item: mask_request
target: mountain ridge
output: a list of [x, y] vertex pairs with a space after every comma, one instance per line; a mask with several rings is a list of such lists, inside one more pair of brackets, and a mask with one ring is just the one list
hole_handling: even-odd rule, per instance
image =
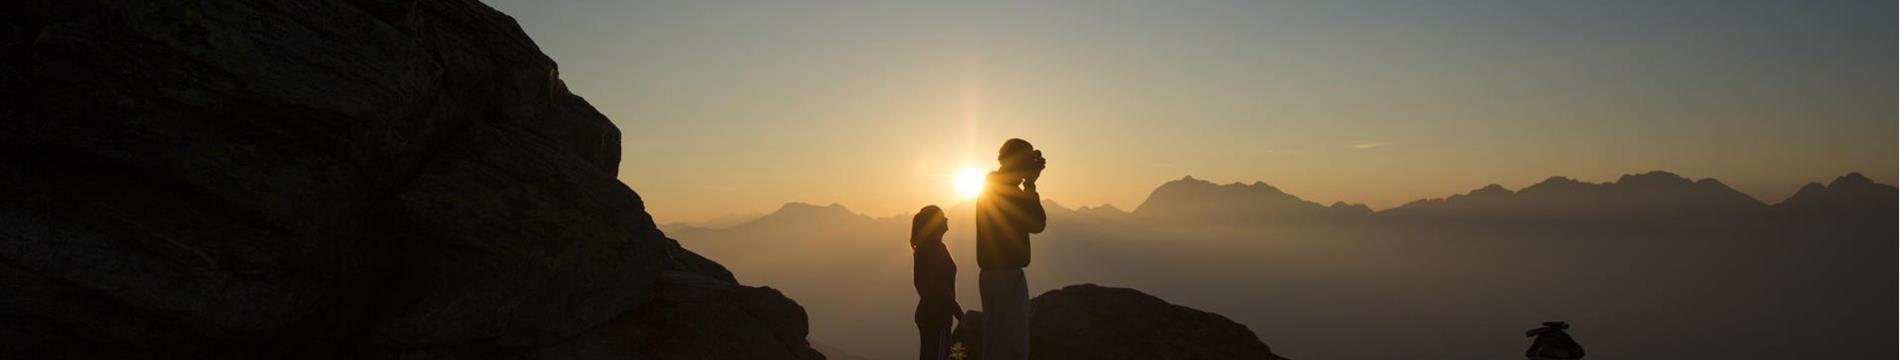
[[[1877, 198], [1896, 189], [1893, 185], [1877, 183], [1857, 172], [1840, 176], [1826, 184], [1810, 182], [1785, 201], [1770, 204], [1739, 191], [1714, 178], [1691, 179], [1665, 170], [1620, 175], [1615, 181], [1594, 183], [1563, 176], [1553, 176], [1515, 190], [1492, 183], [1464, 193], [1456, 193], [1445, 197], [1419, 199], [1386, 209], [1373, 209], [1367, 205], [1338, 201], [1325, 205], [1283, 191], [1263, 181], [1219, 184], [1189, 175], [1163, 183], [1152, 190], [1144, 202], [1131, 211], [1107, 204], [1069, 208], [1052, 199], [1044, 198], [1044, 205], [1052, 211], [1088, 215], [1096, 217], [1152, 216], [1159, 212], [1176, 211], [1185, 206], [1240, 201], [1268, 201], [1265, 205], [1243, 210], [1264, 210], [1269, 214], [1293, 215], [1299, 217], [1380, 215], [1388, 216], [1442, 209], [1447, 206], [1496, 207], [1503, 203], [1526, 199], [1609, 195], [1640, 196], [1675, 195], [1723, 206], [1737, 206], [1746, 211], [1766, 211], [1774, 209], [1805, 209], [1851, 203], [1863, 208], [1870, 206], [1855, 198]], [[787, 202], [777, 210], [727, 227], [745, 226], [763, 220], [824, 216], [874, 221], [880, 218], [853, 211], [837, 202], [822, 206], [804, 202]], [[1188, 214], [1165, 214], [1172, 217], [1192, 216], [1203, 211], [1184, 211]], [[961, 206], [946, 211], [954, 213], [964, 210]], [[1184, 195], [1195, 199], [1171, 198]], [[1163, 204], [1150, 205], [1159, 199]]]
[[[1533, 324], [1547, 315], [1590, 325], [1590, 345], [1649, 355], [1630, 358], [1679, 358], [1702, 350], [1681, 350], [1637, 336], [1611, 337], [1606, 334], [1653, 328], [1710, 343], [1763, 336], [1762, 329], [1798, 328], [1817, 335], [1796, 340], [1806, 352], [1844, 338], [1862, 342], [1879, 337], [1867, 324], [1837, 325], [1843, 319], [1890, 314], [1892, 294], [1864, 284], [1889, 284], [1893, 235], [1893, 187], [1850, 175], [1809, 186], [1798, 209], [1780, 209], [1741, 196], [1716, 179], [1693, 180], [1665, 172], [1642, 172], [1601, 183], [1556, 176], [1517, 191], [1493, 183], [1436, 201], [1494, 212], [1450, 212], [1414, 216], [1392, 211], [1334, 215], [1352, 204], [1317, 205], [1260, 182], [1217, 184], [1186, 176], [1173, 186], [1266, 194], [1236, 199], [1277, 199], [1292, 203], [1308, 217], [1254, 222], [1246, 214], [1215, 223], [1126, 212], [1112, 206], [1068, 207], [1056, 199], [1043, 199], [1051, 228], [1035, 237], [1036, 257], [1027, 274], [1032, 290], [1077, 283], [1112, 283], [1195, 304], [1195, 308], [1228, 316], [1301, 357], [1373, 359], [1402, 354], [1431, 354], [1423, 358], [1462, 358], [1523, 346], [1484, 329]], [[907, 218], [899, 216], [866, 223], [806, 224], [802, 226], [741, 226], [727, 230], [675, 235], [689, 248], [729, 260], [740, 279], [783, 289], [826, 323], [814, 322], [814, 338], [866, 355], [898, 357], [910, 324], [872, 324], [882, 315], [908, 313], [915, 298], [908, 280]], [[958, 299], [968, 308], [975, 308], [974, 237], [968, 206], [949, 205], [950, 231], [944, 239], [960, 266]], [[1787, 307], [1800, 316], [1738, 320], [1733, 316], [1766, 306]], [[1552, 204], [1591, 205], [1598, 217], [1586, 212], [1518, 212]], [[1786, 350], [1730, 342], [1721, 354], [1773, 353]], [[1835, 354], [1865, 354], [1878, 346], [1834, 346]], [[1365, 338], [1378, 338], [1392, 350], [1364, 349]], [[1445, 331], [1443, 339], [1417, 339], [1417, 331]], [[1686, 320], [1660, 323], [1648, 320], [1663, 312]], [[1604, 205], [1661, 207], [1626, 211]], [[790, 275], [779, 269], [827, 269]], [[796, 213], [830, 206], [792, 206]], [[1396, 321], [1433, 327], [1388, 326]], [[1315, 312], [1310, 309], [1353, 309], [1345, 312]], [[1711, 212], [1727, 207], [1740, 212]]]

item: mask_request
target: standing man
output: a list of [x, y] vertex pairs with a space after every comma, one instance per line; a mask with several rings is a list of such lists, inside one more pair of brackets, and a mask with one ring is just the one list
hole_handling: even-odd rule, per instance
[[1029, 308], [1026, 278], [1023, 270], [1030, 262], [1029, 234], [1042, 232], [1046, 225], [1046, 216], [1035, 184], [1047, 162], [1027, 141], [1011, 138], [1003, 144], [998, 154], [999, 170], [988, 174], [986, 185], [977, 200], [975, 212], [979, 285], [982, 305], [985, 312], [983, 358], [990, 360], [1027, 360], [1029, 351], [1028, 324]]

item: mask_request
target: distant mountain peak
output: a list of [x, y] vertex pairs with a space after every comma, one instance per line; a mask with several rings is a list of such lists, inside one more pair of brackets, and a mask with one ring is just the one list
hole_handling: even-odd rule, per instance
[[1513, 192], [1495, 183], [1465, 194], [1453, 195], [1444, 199], [1431, 199], [1411, 202], [1394, 209], [1397, 213], [1484, 214], [1491, 216], [1535, 216], [1558, 217], [1593, 216], [1612, 217], [1654, 217], [1660, 214], [1708, 214], [1765, 211], [1765, 204], [1714, 179], [1694, 180], [1668, 171], [1651, 171], [1622, 175], [1614, 182], [1592, 183], [1561, 176], [1555, 176]]
[[1877, 183], [1857, 172], [1838, 177], [1828, 184], [1812, 183], [1806, 184], [1793, 195], [1775, 206], [1790, 209], [1834, 211], [1844, 210], [1891, 209], [1895, 206], [1896, 190], [1894, 186]]
[[787, 202], [777, 210], [752, 222], [793, 221], [809, 221], [823, 219], [843, 219], [858, 218], [869, 219], [869, 217], [855, 212], [837, 203], [822, 206], [803, 202]]
[[851, 211], [840, 204], [834, 202], [827, 205], [822, 206], [810, 203], [800, 202], [786, 202], [776, 212], [797, 211], [840, 211], [849, 213]]
[[1857, 172], [1854, 172], [1838, 177], [1828, 185], [1831, 188], [1845, 185], [1846, 186], [1863, 186], [1876, 184], [1874, 181]]
[[1263, 211], [1273, 213], [1288, 211], [1315, 211], [1324, 209], [1323, 205], [1300, 199], [1262, 181], [1256, 181], [1252, 183], [1234, 182], [1222, 185], [1189, 176], [1165, 183], [1153, 190], [1145, 201], [1134, 209], [1133, 213], [1156, 214], [1170, 214], [1166, 216], [1206, 217], [1213, 216], [1247, 216], [1260, 215]]
[[1129, 212], [1124, 211], [1110, 204], [1103, 204], [1095, 206], [1083, 206], [1073, 210], [1075, 214], [1101, 218], [1121, 218], [1129, 215]]
[[1693, 184], [1693, 182], [1689, 179], [1673, 173], [1658, 170], [1639, 174], [1626, 174], [1621, 176], [1615, 183], [1621, 185], [1648, 186], [1684, 186]]
[[1584, 183], [1570, 178], [1565, 176], [1552, 176], [1539, 183]]
[[1504, 195], [1513, 194], [1514, 192], [1498, 184], [1493, 183], [1476, 190], [1471, 191], [1468, 195], [1473, 196], [1499, 194]]

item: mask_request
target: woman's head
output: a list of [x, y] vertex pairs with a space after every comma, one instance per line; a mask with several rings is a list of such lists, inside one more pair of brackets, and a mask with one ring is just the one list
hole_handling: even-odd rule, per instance
[[933, 242], [940, 242], [943, 234], [948, 231], [947, 219], [941, 209], [934, 205], [927, 205], [919, 210], [913, 219], [913, 225], [911, 233], [910, 243], [913, 248]]

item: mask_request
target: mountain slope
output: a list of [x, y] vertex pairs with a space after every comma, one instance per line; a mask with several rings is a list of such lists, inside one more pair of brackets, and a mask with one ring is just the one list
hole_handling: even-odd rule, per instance
[[1339, 203], [1329, 207], [1288, 194], [1263, 182], [1249, 184], [1235, 183], [1220, 185], [1188, 176], [1181, 179], [1165, 183], [1158, 187], [1131, 213], [1145, 218], [1223, 222], [1286, 222], [1331, 220], [1356, 215], [1369, 215], [1370, 210], [1361, 205]]
[[1900, 198], [1900, 193], [1894, 186], [1875, 183], [1859, 173], [1852, 173], [1837, 178], [1825, 186], [1818, 183], [1808, 183], [1788, 199], [1774, 206], [1778, 209], [1792, 212], [1809, 213], [1843, 213], [1876, 211], [1891, 209], [1896, 198]]
[[1562, 177], [1553, 177], [1514, 192], [1494, 184], [1471, 192], [1442, 199], [1418, 200], [1380, 213], [1386, 216], [1442, 219], [1457, 218], [1496, 220], [1522, 219], [1575, 221], [1698, 222], [1756, 215], [1767, 210], [1766, 205], [1713, 179], [1692, 180], [1667, 172], [1656, 171], [1641, 174], [1625, 175], [1613, 182], [1589, 183]]

